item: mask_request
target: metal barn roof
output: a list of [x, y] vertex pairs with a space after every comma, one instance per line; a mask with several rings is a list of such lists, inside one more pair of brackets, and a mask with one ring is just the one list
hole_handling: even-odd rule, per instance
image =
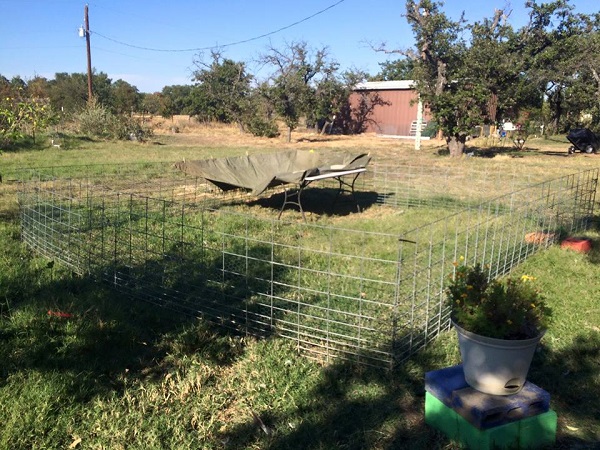
[[392, 81], [382, 81], [364, 82], [356, 84], [355, 90], [405, 90], [414, 89], [415, 84], [414, 80], [394, 80]]

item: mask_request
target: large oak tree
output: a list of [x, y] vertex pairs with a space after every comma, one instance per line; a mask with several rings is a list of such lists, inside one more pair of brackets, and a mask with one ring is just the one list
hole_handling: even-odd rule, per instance
[[[406, 53], [412, 56], [415, 64], [413, 72], [420, 97], [430, 110], [435, 121], [445, 137], [451, 156], [459, 156], [463, 154], [467, 137], [475, 126], [496, 121], [498, 113], [510, 111], [514, 114], [521, 108], [530, 107], [536, 100], [530, 86], [540, 86], [547, 91], [549, 77], [542, 74], [556, 74], [556, 70], [549, 71], [549, 65], [544, 63], [544, 57], [557, 52], [560, 44], [564, 44], [572, 29], [571, 8], [566, 0], [561, 0], [539, 5], [532, 1], [527, 3], [530, 21], [526, 26], [515, 32], [507, 21], [510, 11], [496, 10], [491, 18], [468, 25], [462, 17], [457, 20], [450, 19], [442, 10], [443, 3], [430, 0], [408, 0], [406, 4], [406, 17], [413, 30], [416, 47], [414, 51]], [[565, 68], [570, 77], [574, 72], [571, 65]], [[538, 93], [537, 103], [541, 103], [542, 92]]]

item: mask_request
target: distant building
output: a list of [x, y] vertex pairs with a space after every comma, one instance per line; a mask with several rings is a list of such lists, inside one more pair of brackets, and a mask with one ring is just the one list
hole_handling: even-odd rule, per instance
[[[358, 103], [361, 93], [377, 94], [384, 104], [378, 104], [374, 106], [365, 125], [365, 132], [374, 132], [378, 134], [397, 137], [414, 138], [417, 130], [418, 95], [414, 87], [414, 80], [401, 80], [399, 81], [388, 81], [366, 82], [360, 83], [355, 87], [353, 96], [351, 98], [351, 103]], [[426, 128], [430, 116], [424, 111], [422, 122], [422, 131]]]

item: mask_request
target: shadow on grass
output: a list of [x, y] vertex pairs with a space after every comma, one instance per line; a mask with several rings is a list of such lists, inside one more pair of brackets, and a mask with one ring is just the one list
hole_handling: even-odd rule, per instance
[[[522, 158], [530, 154], [535, 155], [539, 154], [538, 148], [528, 147], [520, 150], [512, 146], [503, 146], [497, 146], [485, 147], [473, 146], [467, 147], [465, 154], [472, 157], [489, 158], [493, 158], [499, 156], [507, 156], [513, 158]], [[567, 156], [565, 152], [564, 156]]]
[[425, 424], [424, 417], [424, 372], [435, 365], [435, 356], [431, 354], [422, 354], [397, 372], [388, 374], [380, 369], [366, 369], [340, 363], [323, 368], [321, 380], [306, 397], [306, 403], [298, 404], [296, 410], [284, 415], [272, 410], [259, 411], [253, 419], [234, 428], [222, 438], [229, 443], [229, 448], [247, 448], [253, 443], [260, 442], [259, 447], [265, 449], [323, 449], [327, 448], [362, 449], [374, 448], [385, 449], [413, 448], [422, 449], [440, 448], [449, 443], [448, 439]]
[[14, 221], [18, 220], [19, 216], [19, 212], [17, 208], [8, 209], [4, 208], [0, 209], [0, 221], [7, 222]]
[[[96, 397], [122, 393], [126, 385], [132, 381], [159, 378], [171, 369], [172, 359], [168, 358], [169, 353], [201, 355], [204, 360], [222, 366], [232, 364], [242, 351], [238, 340], [231, 338], [240, 334], [233, 330], [226, 330], [212, 322], [199, 320], [193, 315], [132, 299], [133, 289], [126, 293], [119, 292], [107, 285], [97, 282], [107, 274], [100, 273], [87, 277], [80, 277], [44, 258], [37, 258], [20, 243], [16, 226], [4, 231], [3, 241], [11, 243], [6, 258], [14, 262], [12, 269], [0, 275], [0, 362], [0, 386], [4, 385], [12, 375], [32, 371], [44, 373], [61, 374], [71, 402], [87, 402]], [[226, 300], [244, 302], [248, 287], [240, 285]], [[180, 283], [191, 272], [179, 270], [169, 281], [174, 284]], [[128, 283], [120, 268], [113, 268], [123, 283]], [[197, 278], [195, 287], [202, 288], [205, 278]], [[168, 268], [168, 262], [161, 265], [162, 273]], [[166, 292], [157, 288], [156, 295], [162, 295]], [[155, 282], [160, 281], [160, 275], [154, 273]], [[146, 289], [157, 287], [147, 283]], [[215, 270], [205, 266], [206, 271]]]
[[[0, 386], [14, 373], [32, 371], [61, 373], [71, 402], [88, 402], [94, 397], [123, 392], [126, 380], [149, 377], [158, 370], [167, 371], [163, 362], [169, 348], [163, 344], [166, 335], [191, 326], [191, 318], [155, 308], [141, 302], [135, 302], [89, 279], [72, 278], [38, 285], [30, 294], [20, 298], [11, 298], [8, 304], [8, 316], [3, 319], [5, 323], [0, 334], [0, 358], [3, 362], [0, 369]], [[188, 339], [189, 352], [200, 351], [203, 345], [213, 346], [214, 358], [222, 352], [211, 342], [201, 342], [202, 333], [198, 331], [198, 342]], [[47, 272], [51, 269], [40, 269]]]
[[567, 157], [572, 158], [577, 156], [574, 154], [569, 154], [566, 150], [562, 151], [558, 150], [541, 150], [537, 152], [542, 155], [550, 156], [563, 157]]
[[[318, 215], [347, 216], [369, 208], [378, 202], [378, 194], [375, 192], [355, 191], [354, 197], [346, 191], [338, 195], [338, 188], [314, 188], [310, 187], [303, 191], [301, 195], [301, 201], [303, 212]], [[267, 208], [279, 211], [284, 203], [285, 193], [277, 193], [268, 197], [260, 198], [249, 203], [250, 206], [256, 205]], [[291, 204], [283, 209], [283, 213], [290, 210], [299, 211], [297, 205]]]
[[41, 134], [37, 136], [35, 140], [30, 136], [27, 136], [3, 150], [8, 152], [31, 151], [46, 151], [50, 148], [56, 147], [62, 150], [75, 149], [86, 143], [98, 142], [98, 140], [87, 136], [79, 135], [72, 135], [58, 132], [60, 133], [48, 134]]
[[[284, 414], [269, 408], [253, 413], [254, 417], [228, 431], [222, 438], [229, 448], [249, 448], [253, 446], [271, 450], [296, 448], [309, 449], [339, 448], [350, 449], [451, 449], [460, 448], [458, 444], [427, 425], [424, 420], [424, 373], [438, 368], [444, 357], [436, 351], [435, 349], [422, 352], [393, 374], [363, 368], [359, 369], [342, 363], [323, 368], [321, 380], [306, 396], [305, 402], [296, 405], [296, 409]], [[598, 378], [598, 365], [600, 361], [600, 334], [592, 333], [578, 336], [572, 346], [557, 352], [543, 351], [537, 354], [529, 378], [552, 395], [551, 407], [559, 412], [559, 423], [556, 443], [550, 448], [561, 449], [599, 449], [600, 435], [594, 429], [598, 416], [597, 400], [600, 396], [600, 386]], [[578, 426], [586, 430], [585, 435], [577, 436], [565, 430], [565, 419], [567, 425]], [[561, 411], [568, 415], [568, 419], [562, 417]]]
[[325, 135], [320, 135], [319, 137], [315, 137], [311, 138], [305, 137], [297, 139], [298, 144], [299, 143], [304, 143], [308, 142], [308, 143], [329, 142], [334, 140], [334, 139]]
[[[549, 392], [551, 396], [551, 408], [559, 410], [559, 430], [556, 448], [567, 448], [596, 449], [600, 448], [600, 430], [593, 431], [594, 424], [590, 425], [591, 420], [597, 420], [600, 416], [600, 408], [598, 402], [600, 398], [600, 331], [590, 330], [578, 334], [572, 343], [565, 348], [557, 351], [549, 351], [542, 347], [541, 351], [537, 354], [529, 374], [529, 379]], [[582, 429], [585, 436], [579, 437], [567, 436], [560, 432], [566, 425], [576, 430]], [[565, 411], [567, 418], [561, 416], [560, 411]]]
[[[70, 401], [85, 403], [96, 397], [122, 393], [129, 380], [150, 381], [161, 378], [171, 369], [168, 354], [172, 349], [166, 342], [177, 341], [179, 357], [195, 354], [220, 366], [227, 366], [244, 357], [244, 347], [232, 344], [232, 333], [152, 305], [133, 301], [87, 279], [74, 278], [43, 284], [33, 296], [11, 305], [13, 309], [32, 310], [31, 320], [0, 328], [1, 385], [15, 371], [62, 372]], [[438, 369], [445, 358], [434, 343], [433, 350], [423, 351], [393, 373], [339, 363], [322, 368], [318, 381], [299, 401], [297, 395], [294, 409], [282, 411], [266, 406], [244, 422], [229, 429], [221, 438], [228, 448], [247, 448], [254, 445], [264, 449], [305, 449], [344, 448], [348, 449], [457, 448], [444, 436], [427, 426], [424, 421], [424, 375], [426, 371]], [[555, 353], [544, 349], [536, 355], [530, 375], [531, 380], [551, 393], [553, 407], [568, 412], [576, 425], [598, 417], [600, 345], [600, 332], [590, 332], [578, 336], [571, 346]], [[599, 436], [572, 437], [560, 434], [555, 448], [593, 448]], [[47, 313], [68, 313], [69, 318]]]

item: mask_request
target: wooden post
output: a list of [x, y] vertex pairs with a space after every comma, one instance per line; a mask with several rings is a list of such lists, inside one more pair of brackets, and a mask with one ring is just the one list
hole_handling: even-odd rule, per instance
[[415, 150], [420, 150], [421, 146], [422, 125], [423, 121], [423, 104], [419, 95], [417, 114], [417, 119], [415, 139]]

